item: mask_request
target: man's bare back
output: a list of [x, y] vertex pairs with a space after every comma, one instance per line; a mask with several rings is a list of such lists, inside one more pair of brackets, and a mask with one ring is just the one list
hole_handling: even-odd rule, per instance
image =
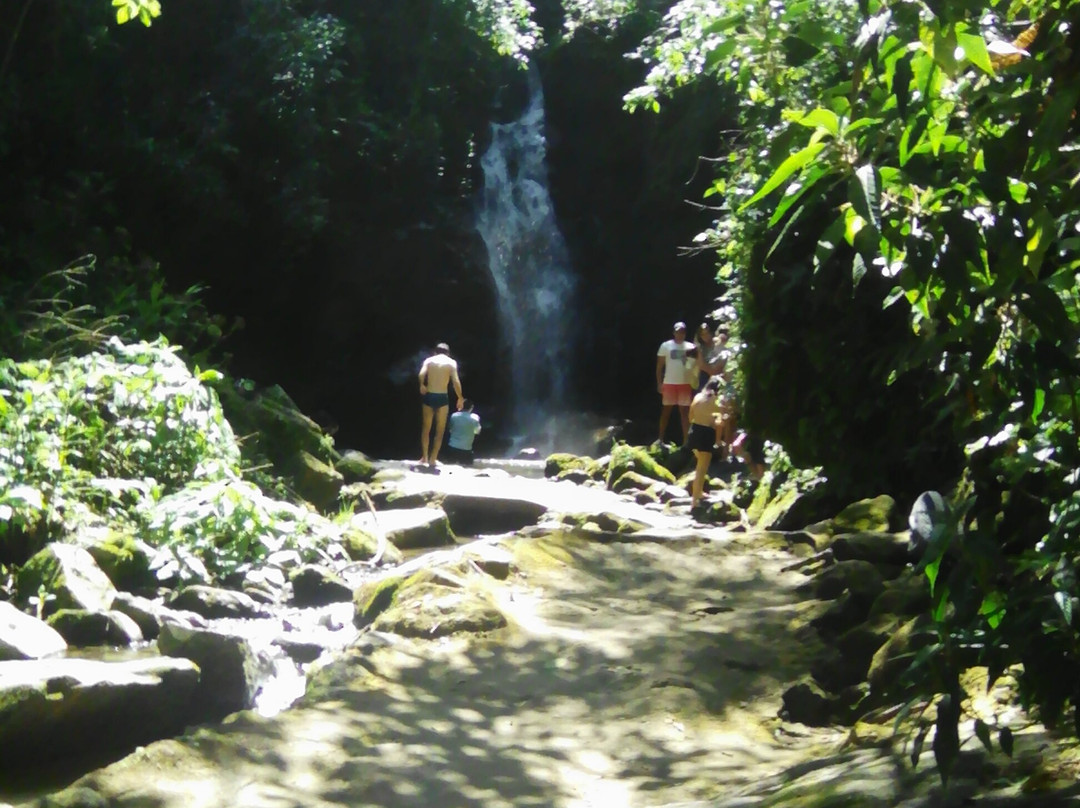
[[443, 354], [435, 354], [424, 361], [420, 373], [423, 384], [421, 392], [444, 393], [448, 392], [450, 381], [454, 381], [456, 390], [460, 389], [460, 383], [457, 376], [457, 361]]
[[[449, 385], [452, 384], [457, 398], [456, 408], [460, 411], [464, 400], [456, 362], [450, 355], [449, 347], [443, 342], [436, 346], [436, 353], [424, 360], [418, 374], [419, 388], [422, 406], [421, 449], [421, 462], [435, 467], [439, 451], [441, 446], [449, 409]], [[435, 434], [432, 440], [430, 433], [433, 422], [435, 427]]]

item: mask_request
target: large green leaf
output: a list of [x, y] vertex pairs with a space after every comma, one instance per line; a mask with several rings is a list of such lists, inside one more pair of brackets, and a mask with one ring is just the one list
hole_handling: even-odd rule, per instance
[[738, 209], [742, 212], [774, 191], [794, 174], [804, 168], [815, 159], [826, 146], [825, 142], [813, 142], [784, 160], [761, 188]]
[[881, 231], [881, 184], [880, 175], [876, 167], [868, 163], [860, 166], [855, 170], [854, 179], [850, 200], [856, 211], [865, 219], [872, 224], [877, 231]]

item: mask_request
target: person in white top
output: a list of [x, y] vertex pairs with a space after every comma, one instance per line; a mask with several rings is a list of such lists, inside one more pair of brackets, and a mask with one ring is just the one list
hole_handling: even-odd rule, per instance
[[678, 406], [682, 423], [683, 443], [686, 442], [689, 430], [689, 410], [693, 394], [689, 376], [691, 371], [687, 366], [687, 355], [694, 347], [693, 343], [686, 340], [686, 325], [682, 322], [676, 322], [673, 327], [673, 338], [662, 343], [657, 351], [656, 373], [657, 389], [662, 399], [662, 406], [659, 427], [659, 441], [663, 443], [673, 407]]

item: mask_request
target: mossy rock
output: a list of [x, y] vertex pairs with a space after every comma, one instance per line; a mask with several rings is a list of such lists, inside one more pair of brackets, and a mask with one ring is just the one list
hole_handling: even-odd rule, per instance
[[333, 446], [333, 439], [313, 420], [304, 414], [280, 386], [271, 386], [253, 394], [242, 393], [232, 385], [221, 385], [218, 390], [223, 410], [235, 433], [244, 439], [240, 446], [245, 459], [260, 460], [264, 457], [286, 474], [298, 451], [303, 450], [327, 464], [332, 466], [342, 459]]
[[48, 545], [32, 557], [20, 568], [16, 581], [16, 588], [20, 601], [24, 604], [41, 592], [50, 597], [45, 604], [44, 613], [48, 614], [60, 609], [84, 609], [88, 611], [108, 611], [116, 596], [116, 590], [109, 579], [86, 550], [75, 545], [54, 543]]
[[761, 509], [754, 523], [756, 527], [763, 529], [770, 529], [778, 526], [792, 509], [796, 506], [803, 495], [798, 489], [792, 486], [781, 486], [775, 496], [771, 497]]
[[105, 535], [82, 544], [97, 564], [116, 588], [123, 591], [132, 592], [156, 585], [157, 581], [150, 567], [150, 555], [148, 546], [126, 533], [111, 530]]
[[296, 491], [306, 500], [322, 511], [335, 507], [344, 484], [344, 477], [331, 466], [306, 450], [300, 449], [290, 466]]
[[469, 566], [463, 562], [450, 569], [436, 568], [426, 569], [409, 576], [391, 576], [363, 585], [355, 594], [356, 624], [411, 637], [434, 638], [464, 631], [477, 632], [490, 631], [506, 625], [506, 620], [487, 594], [471, 585]]
[[390, 607], [398, 590], [406, 580], [404, 576], [388, 576], [364, 584], [357, 589], [354, 594], [355, 615], [354, 622], [361, 627], [371, 624], [377, 616]]
[[[344, 532], [342, 539], [342, 544], [347, 555], [354, 561], [366, 561], [374, 557], [378, 551], [380, 543], [378, 537], [358, 528], [351, 527]], [[398, 564], [404, 559], [400, 550], [390, 540], [385, 540], [381, 562], [387, 564]]]
[[612, 488], [615, 482], [628, 472], [635, 472], [649, 478], [671, 484], [677, 482], [674, 474], [654, 459], [647, 450], [641, 447], [624, 444], [617, 444], [612, 451], [607, 470], [606, 483], [608, 487]]
[[873, 692], [880, 694], [906, 669], [915, 653], [933, 641], [932, 637], [922, 630], [929, 622], [928, 616], [921, 615], [906, 622], [890, 635], [889, 639], [875, 653], [869, 667], [867, 678]]
[[334, 466], [335, 470], [341, 474], [347, 484], [370, 482], [375, 476], [377, 469], [373, 461], [360, 451], [350, 450], [343, 454], [341, 458]]
[[746, 508], [747, 519], [751, 525], [758, 525], [774, 495], [772, 488], [772, 475], [766, 474], [757, 484], [754, 489], [752, 499]]
[[487, 594], [467, 588], [454, 588], [428, 582], [405, 585], [398, 590], [390, 607], [381, 612], [372, 625], [374, 629], [416, 638], [436, 638], [462, 632], [487, 632], [506, 626], [506, 618]]
[[656, 484], [656, 480], [647, 477], [635, 471], [629, 471], [617, 479], [612, 486], [612, 490], [618, 493], [623, 493], [629, 491], [640, 491], [649, 489]]
[[555, 453], [548, 456], [545, 461], [545, 477], [559, 480], [570, 479], [576, 482], [581, 481], [583, 474], [585, 479], [595, 479], [602, 476], [603, 469], [596, 459], [585, 456], [580, 456], [569, 453]]
[[833, 534], [867, 532], [889, 532], [896, 505], [895, 501], [890, 495], [881, 495], [873, 498], [860, 500], [845, 507], [831, 521]]

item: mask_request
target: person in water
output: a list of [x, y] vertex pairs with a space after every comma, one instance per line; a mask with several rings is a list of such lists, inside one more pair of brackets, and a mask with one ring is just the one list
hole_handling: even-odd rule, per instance
[[692, 487], [692, 510], [700, 505], [703, 497], [705, 478], [713, 456], [717, 427], [722, 422], [724, 415], [719, 396], [722, 381], [720, 377], [713, 376], [707, 381], [704, 388], [692, 399], [689, 415], [690, 423], [687, 445], [692, 451], [696, 462], [695, 475]]
[[[422, 407], [421, 462], [434, 468], [441, 447], [449, 410], [449, 387], [452, 383], [457, 399], [457, 409], [461, 411], [464, 400], [456, 362], [450, 355], [449, 345], [440, 342], [435, 349], [435, 353], [423, 361], [418, 376]], [[434, 440], [431, 440], [431, 429], [433, 421], [435, 425]]]

